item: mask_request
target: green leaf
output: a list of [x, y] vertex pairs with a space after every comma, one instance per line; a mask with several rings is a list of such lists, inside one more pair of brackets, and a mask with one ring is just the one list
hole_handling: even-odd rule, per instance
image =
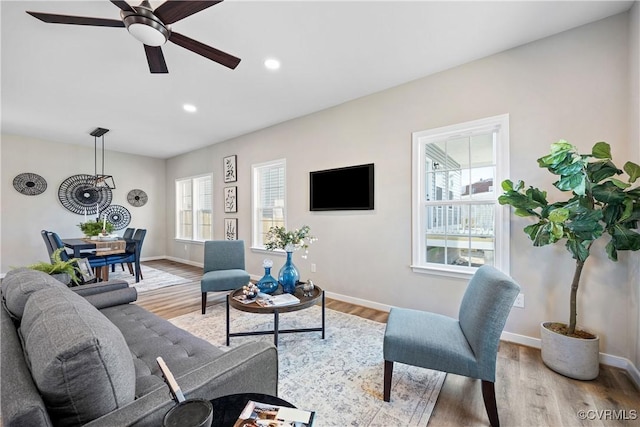
[[606, 181], [600, 184], [593, 186], [592, 191], [593, 197], [597, 200], [603, 203], [616, 204], [622, 203], [626, 196], [624, 192], [620, 189], [613, 183], [610, 181]]
[[557, 208], [550, 212], [549, 216], [549, 220], [552, 222], [557, 223], [566, 221], [569, 217], [570, 212], [569, 209], [563, 208]]
[[627, 183], [624, 182], [614, 178], [610, 179], [610, 181], [617, 187], [623, 190], [631, 186], [631, 184]]
[[504, 180], [503, 180], [501, 184], [501, 187], [503, 191], [512, 191], [514, 190], [512, 181], [508, 179]]
[[608, 178], [622, 173], [610, 160], [605, 162], [596, 162], [590, 163], [586, 166], [587, 174], [591, 182], [598, 183]]
[[629, 181], [630, 183], [634, 183], [640, 176], [640, 167], [639, 165], [629, 161], [628, 161], [624, 164], [623, 168], [625, 172], [630, 176]]
[[574, 239], [568, 239], [565, 246], [570, 253], [571, 253], [573, 258], [580, 261], [586, 261], [589, 255], [589, 250], [580, 242]]
[[602, 142], [598, 142], [593, 146], [592, 151], [592, 156], [599, 159], [612, 159], [610, 146], [608, 143], [604, 142], [600, 141]]
[[617, 250], [629, 250], [633, 251], [640, 250], [640, 234], [620, 224], [618, 224], [607, 231], [611, 234], [612, 238], [611, 242]]
[[540, 222], [539, 223], [527, 226], [524, 228], [524, 232], [527, 234], [532, 241], [534, 246], [543, 246], [551, 243], [550, 239], [550, 235], [546, 228], [546, 223]]
[[617, 253], [616, 249], [612, 242], [613, 241], [609, 241], [606, 246], [605, 249], [608, 256], [612, 261], [616, 261], [618, 260]]
[[554, 183], [555, 187], [563, 191], [572, 191], [579, 195], [585, 195], [585, 176], [583, 173], [579, 173], [569, 176], [562, 176], [560, 180]]

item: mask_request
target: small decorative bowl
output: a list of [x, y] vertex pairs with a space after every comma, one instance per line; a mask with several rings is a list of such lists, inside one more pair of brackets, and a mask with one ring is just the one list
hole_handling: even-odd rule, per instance
[[259, 292], [259, 289], [255, 284], [251, 283], [250, 284], [243, 286], [243, 295], [248, 299], [253, 299], [257, 296]]

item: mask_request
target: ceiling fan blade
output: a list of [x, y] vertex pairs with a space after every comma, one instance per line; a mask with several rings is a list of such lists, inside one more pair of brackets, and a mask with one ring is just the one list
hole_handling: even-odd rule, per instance
[[115, 27], [123, 27], [125, 26], [123, 22], [119, 20], [100, 18], [86, 17], [65, 15], [61, 15], [45, 13], [26, 11], [30, 15], [46, 23], [69, 24], [94, 26]]
[[122, 10], [126, 12], [135, 12], [135, 11], [126, 1], [122, 0], [111, 0], [111, 2]]
[[223, 0], [211, 1], [194, 1], [172, 0], [167, 0], [152, 12], [165, 24], [171, 24], [214, 5], [221, 2]]
[[216, 62], [231, 69], [235, 69], [241, 60], [240, 59], [229, 54], [209, 46], [175, 32], [172, 32], [169, 41], [170, 41], [182, 47]]
[[168, 73], [168, 69], [162, 52], [161, 47], [155, 47], [144, 45], [146, 55], [149, 67], [151, 73]]

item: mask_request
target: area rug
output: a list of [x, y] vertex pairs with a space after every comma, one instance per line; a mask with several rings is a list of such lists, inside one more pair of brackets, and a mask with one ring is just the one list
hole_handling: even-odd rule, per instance
[[124, 280], [136, 289], [138, 293], [174, 285], [187, 283], [190, 281], [182, 277], [165, 272], [145, 265], [141, 265], [141, 271], [144, 279], [137, 283], [135, 281], [135, 275], [131, 275], [126, 264], [124, 272], [119, 265], [116, 265], [116, 272], [109, 272], [109, 280], [117, 279]]
[[[285, 334], [279, 336], [278, 354], [279, 360], [279, 396], [300, 408], [316, 411], [314, 427], [375, 426], [426, 426], [445, 378], [445, 373], [395, 363], [390, 403], [382, 400], [383, 382], [383, 361], [382, 348], [385, 324], [326, 309], [326, 338], [322, 340], [320, 332]], [[225, 319], [225, 304], [217, 304], [208, 309], [206, 316], [196, 312], [170, 319], [172, 323], [204, 339], [221, 348], [226, 350]], [[246, 313], [231, 309], [231, 332], [273, 329], [273, 315]], [[317, 327], [321, 325], [321, 310], [318, 305], [305, 310], [280, 314], [280, 329]], [[262, 336], [232, 337], [230, 349], [250, 340], [273, 340], [272, 334]]]

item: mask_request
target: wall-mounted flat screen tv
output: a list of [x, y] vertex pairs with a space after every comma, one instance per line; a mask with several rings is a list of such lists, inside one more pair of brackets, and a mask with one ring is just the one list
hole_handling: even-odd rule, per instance
[[374, 163], [354, 166], [310, 172], [310, 211], [351, 210], [374, 210]]

